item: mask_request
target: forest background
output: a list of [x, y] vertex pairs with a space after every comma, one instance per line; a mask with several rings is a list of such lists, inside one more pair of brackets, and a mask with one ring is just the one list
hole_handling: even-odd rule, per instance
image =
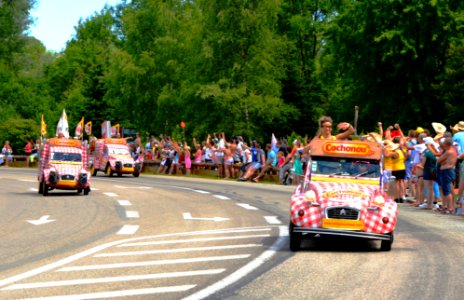
[[[36, 0], [0, 0], [0, 142], [10, 141], [17, 153], [21, 153], [27, 137], [36, 138], [40, 136], [40, 119], [44, 116], [49, 137], [53, 136], [61, 111], [66, 108], [71, 134], [82, 117], [97, 129], [101, 121], [108, 120], [123, 127], [136, 129], [143, 134], [161, 134], [205, 140], [207, 133], [224, 131], [227, 137], [239, 135], [265, 143], [269, 141], [272, 133], [279, 137], [316, 135], [318, 117], [328, 114], [336, 121], [353, 121], [355, 105], [360, 107], [358, 133], [376, 130], [378, 120], [386, 126], [398, 123], [406, 130], [419, 126], [430, 128], [431, 122], [441, 122], [448, 126], [463, 120], [462, 96], [464, 89], [464, 0], [144, 0], [124, 1], [116, 7], [107, 7], [75, 25], [76, 33], [60, 54], [48, 51], [39, 40], [27, 35], [33, 20], [29, 17]], [[186, 124], [184, 133], [180, 125], [181, 120]]]

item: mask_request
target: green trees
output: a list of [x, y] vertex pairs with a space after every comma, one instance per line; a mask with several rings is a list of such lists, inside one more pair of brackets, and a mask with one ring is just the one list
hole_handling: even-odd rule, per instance
[[[360, 107], [359, 132], [374, 131], [378, 120], [388, 125], [399, 122], [403, 128], [428, 127], [435, 120], [451, 126], [463, 118], [457, 108], [461, 101], [464, 78], [462, 67], [464, 60], [463, 27], [464, 1], [344, 0], [331, 1], [309, 0], [168, 0], [141, 0], [123, 1], [118, 7], [107, 7], [77, 24], [75, 36], [62, 53], [50, 53], [34, 38], [25, 36], [30, 21], [28, 13], [35, 1], [0, 1], [0, 126], [27, 119], [31, 137], [36, 136], [41, 114], [45, 115], [50, 137], [63, 108], [67, 110], [71, 132], [82, 116], [97, 127], [100, 121], [107, 120], [145, 132], [182, 136], [180, 121], [186, 122], [185, 135], [203, 139], [208, 132], [224, 131], [228, 137], [240, 135], [267, 143], [274, 132], [277, 136], [300, 135], [314, 136], [318, 118], [324, 114], [331, 115], [335, 121], [352, 121], [355, 104]], [[0, 142], [6, 138], [5, 133], [0, 132]]]

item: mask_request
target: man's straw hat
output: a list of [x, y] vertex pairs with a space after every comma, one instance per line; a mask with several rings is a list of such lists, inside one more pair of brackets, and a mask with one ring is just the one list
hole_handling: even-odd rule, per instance
[[459, 121], [458, 123], [453, 126], [455, 127], [450, 127], [453, 131], [457, 132], [458, 131], [464, 131], [464, 121]]
[[432, 125], [436, 133], [439, 134], [441, 133], [442, 135], [446, 130], [446, 126], [443, 125], [443, 124], [435, 122], [433, 122]]

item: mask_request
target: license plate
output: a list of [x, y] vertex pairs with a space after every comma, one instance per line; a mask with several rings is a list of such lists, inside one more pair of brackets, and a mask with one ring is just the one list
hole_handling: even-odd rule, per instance
[[337, 229], [356, 230], [362, 230], [364, 227], [364, 222], [360, 220], [355, 220], [335, 219], [330, 219], [324, 218], [322, 221], [322, 227], [325, 228]]

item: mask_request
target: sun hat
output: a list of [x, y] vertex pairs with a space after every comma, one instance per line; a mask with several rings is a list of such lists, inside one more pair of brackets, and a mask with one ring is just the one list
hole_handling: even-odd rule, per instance
[[454, 131], [464, 131], [464, 121], [459, 121], [458, 123], [453, 126], [455, 127], [449, 127]]
[[400, 145], [392, 142], [390, 142], [385, 145], [385, 149], [389, 151], [393, 151], [399, 148]]
[[441, 134], [439, 133], [443, 134], [446, 130], [446, 126], [443, 125], [443, 124], [436, 122], [432, 122], [432, 126], [434, 129], [436, 133]]

